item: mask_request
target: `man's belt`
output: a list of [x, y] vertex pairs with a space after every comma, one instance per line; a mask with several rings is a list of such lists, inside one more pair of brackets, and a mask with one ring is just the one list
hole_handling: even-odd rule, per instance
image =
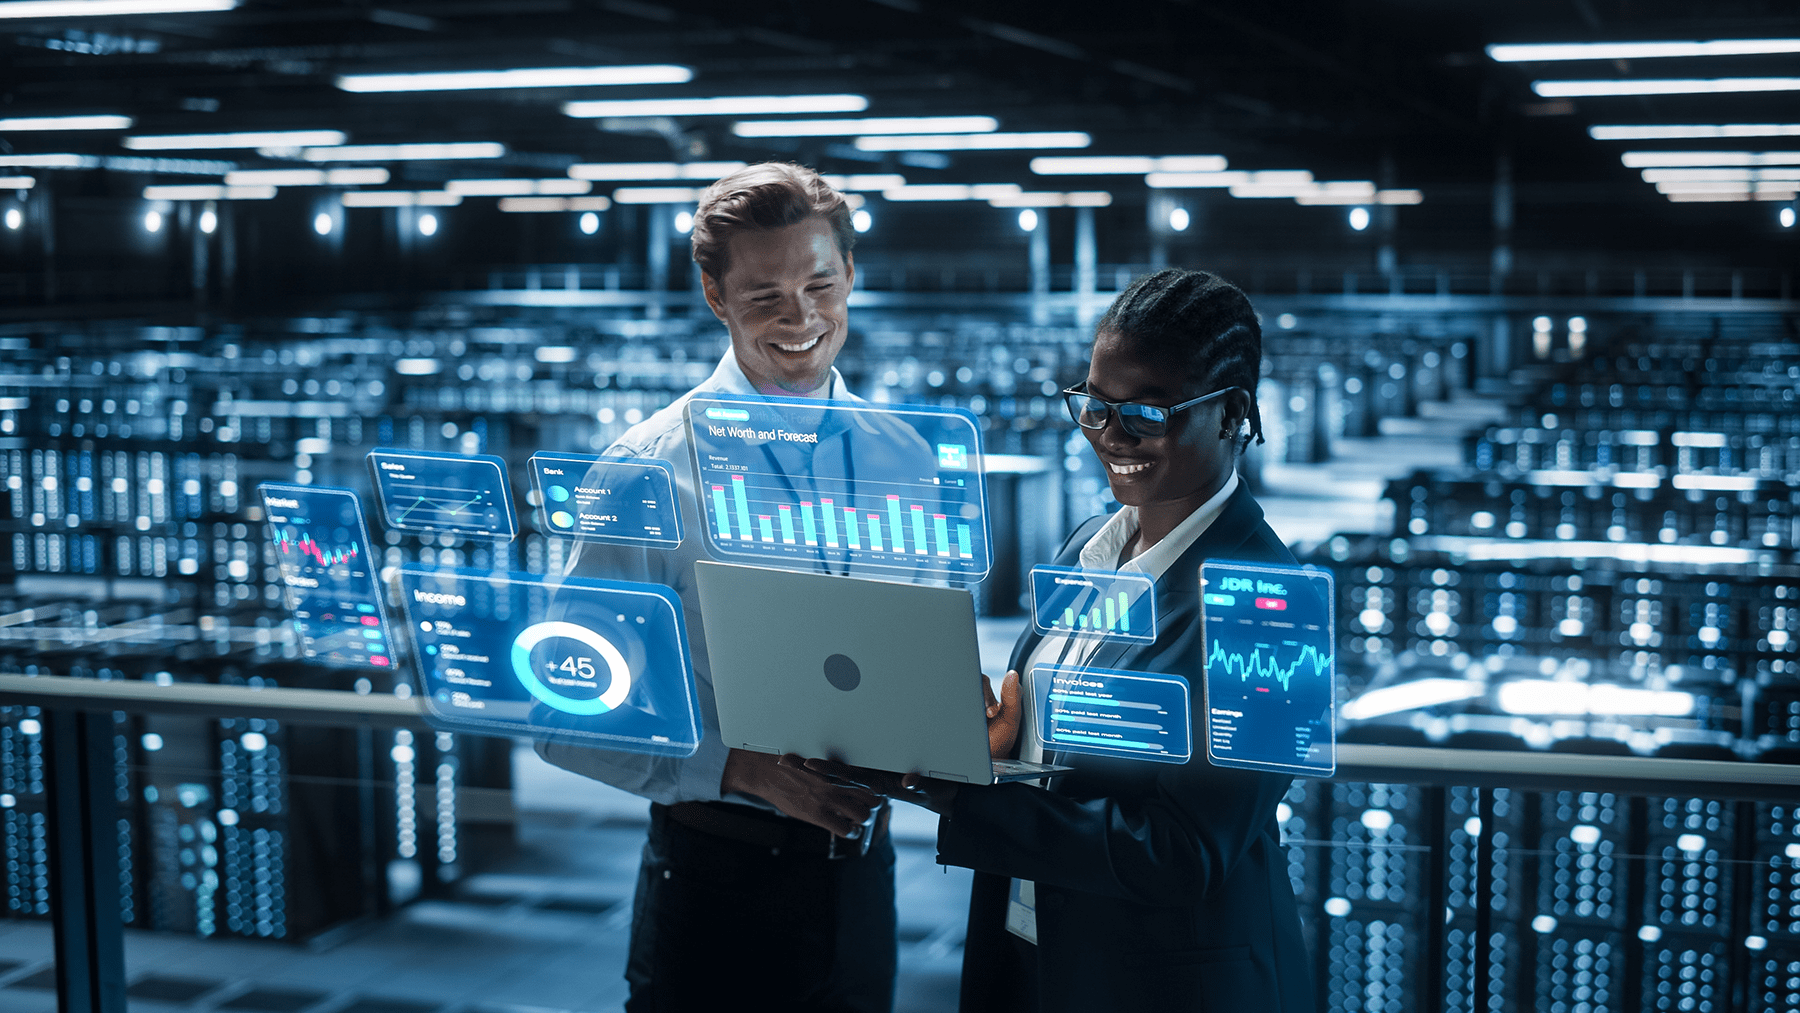
[[890, 808], [885, 803], [879, 811], [874, 825], [866, 831], [868, 842], [839, 838], [820, 827], [797, 819], [747, 806], [723, 802], [685, 802], [670, 806], [652, 803], [652, 820], [666, 819], [701, 833], [768, 850], [774, 855], [806, 858], [841, 859], [861, 857], [875, 838], [886, 832]]

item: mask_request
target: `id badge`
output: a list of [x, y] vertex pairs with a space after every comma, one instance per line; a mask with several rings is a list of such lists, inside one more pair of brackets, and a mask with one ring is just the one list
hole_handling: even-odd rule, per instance
[[1008, 931], [1033, 945], [1037, 944], [1037, 924], [1034, 880], [1011, 879], [1006, 925]]

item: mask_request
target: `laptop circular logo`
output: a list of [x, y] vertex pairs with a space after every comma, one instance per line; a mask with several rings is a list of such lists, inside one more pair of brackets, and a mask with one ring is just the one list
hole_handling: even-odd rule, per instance
[[857, 688], [861, 680], [860, 670], [853, 660], [842, 654], [833, 654], [826, 659], [823, 666], [825, 676], [830, 684], [841, 691], [849, 692]]

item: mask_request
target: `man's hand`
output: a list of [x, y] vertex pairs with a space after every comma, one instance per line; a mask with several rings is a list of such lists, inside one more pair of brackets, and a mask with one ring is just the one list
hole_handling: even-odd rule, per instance
[[755, 796], [769, 802], [784, 814], [814, 824], [840, 837], [853, 837], [883, 800], [879, 795], [859, 786], [839, 783], [806, 768], [803, 758], [796, 755], [779, 756], [731, 748], [725, 765], [720, 787], [722, 794], [736, 792]]
[[914, 773], [904, 774], [851, 766], [830, 759], [807, 759], [804, 764], [808, 770], [828, 777], [837, 782], [861, 786], [881, 795], [919, 805], [941, 815], [949, 812], [954, 803], [959, 785], [955, 782], [937, 779]]
[[986, 675], [980, 676], [988, 723], [990, 754], [992, 758], [1010, 758], [1019, 733], [1022, 711], [1019, 673], [1015, 671], [1008, 671], [1001, 683], [1000, 696], [997, 700]]

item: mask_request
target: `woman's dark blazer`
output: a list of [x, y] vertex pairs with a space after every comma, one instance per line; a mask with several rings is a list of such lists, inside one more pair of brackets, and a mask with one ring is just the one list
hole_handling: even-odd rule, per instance
[[[1010, 877], [1035, 880], [1039, 945], [1035, 970], [1040, 1009], [1046, 1012], [1120, 1010], [1310, 1013], [1315, 1007], [1310, 971], [1275, 814], [1290, 777], [1215, 767], [1206, 761], [1202, 700], [1203, 640], [1199, 611], [1199, 566], [1207, 558], [1294, 562], [1241, 484], [1208, 530], [1158, 579], [1159, 638], [1151, 645], [1103, 645], [1088, 662], [1089, 666], [1181, 675], [1193, 686], [1193, 759], [1180, 765], [1059, 753], [1056, 761], [1077, 768], [1045, 788], [1018, 783], [962, 788], [939, 831], [939, 863], [975, 869], [962, 978], [962, 1013], [1017, 1009], [1025, 983], [1017, 947], [1004, 929]], [[1085, 522], [1064, 545], [1055, 563], [1077, 566], [1080, 550], [1106, 518]], [[1041, 638], [1029, 629], [1015, 647], [1010, 666], [1019, 670]]]

